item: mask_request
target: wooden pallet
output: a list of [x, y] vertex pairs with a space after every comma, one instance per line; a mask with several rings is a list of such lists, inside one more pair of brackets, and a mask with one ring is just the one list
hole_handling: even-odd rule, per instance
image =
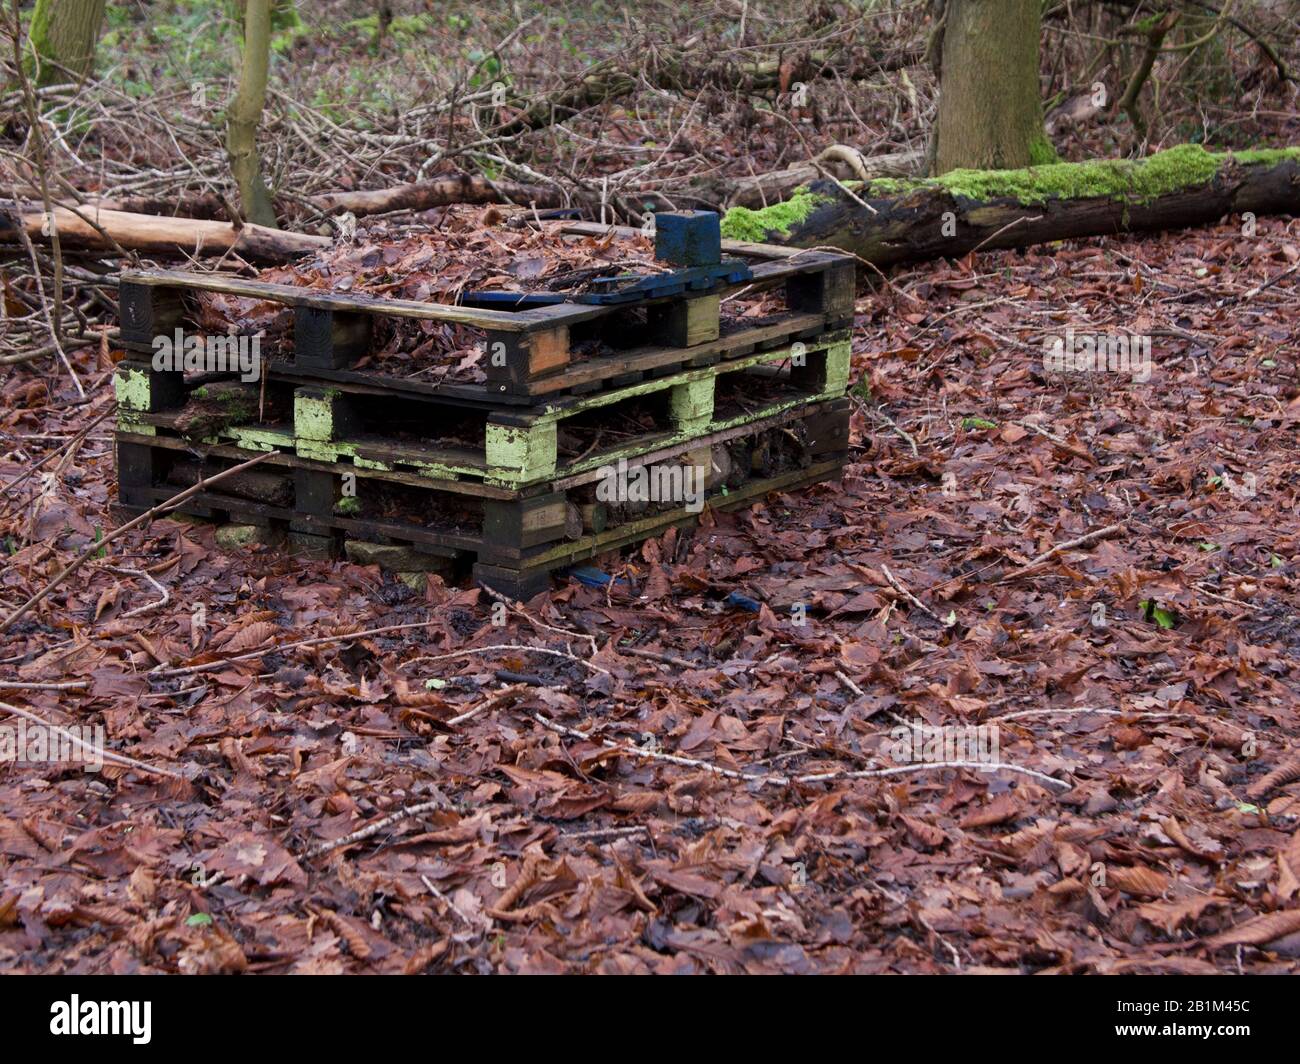
[[[518, 601], [525, 601], [547, 590], [553, 573], [582, 560], [663, 534], [671, 527], [688, 527], [698, 522], [699, 514], [676, 509], [666, 514], [661, 514], [570, 543], [561, 544], [519, 566], [477, 562], [473, 566], [473, 579]], [[728, 493], [709, 496], [708, 505], [717, 510], [736, 509], [772, 492], [794, 490], [839, 477], [844, 467], [845, 457], [838, 456], [801, 470], [767, 478], [755, 479]]]
[[[672, 507], [647, 507], [601, 500], [599, 469], [517, 491], [481, 484], [473, 495], [405, 473], [320, 462], [284, 452], [193, 497], [181, 511], [197, 516], [263, 526], [286, 533], [296, 550], [335, 557], [348, 539], [401, 547], [421, 555], [475, 565], [478, 575], [494, 586], [521, 593], [538, 584], [553, 569], [626, 542], [633, 542], [691, 516]], [[691, 464], [704, 472], [713, 505], [753, 496], [752, 484], [792, 485], [833, 475], [841, 466], [848, 442], [849, 402], [844, 399], [814, 403], [777, 415], [765, 423], [725, 430], [692, 440], [686, 449], [667, 449], [626, 461], [627, 467], [656, 470]], [[188, 445], [185, 440], [118, 431], [119, 511], [123, 517], [141, 513], [198, 481], [248, 458], [246, 451], [225, 444]]]
[[[311, 461], [349, 463], [357, 469], [402, 472], [434, 482], [450, 483], [471, 494], [483, 486], [513, 489], [578, 476], [611, 461], [688, 445], [699, 436], [747, 427], [814, 401], [842, 397], [848, 382], [850, 351], [847, 329], [787, 345], [582, 396], [560, 396], [531, 408], [493, 409], [436, 396], [392, 392], [352, 382], [299, 384], [292, 378], [272, 377], [265, 388], [273, 406], [286, 411], [278, 424], [231, 426], [209, 440], [253, 450], [282, 450]], [[203, 384], [178, 372], [156, 370], [144, 363], [122, 362], [115, 377], [120, 429], [142, 436], [178, 437], [178, 413]], [[615, 426], [634, 416], [654, 427], [603, 439], [605, 423]], [[590, 437], [594, 445], [578, 454], [564, 454], [560, 439]], [[454, 447], [437, 441], [455, 438]]]
[[[481, 331], [485, 384], [402, 381], [403, 389], [467, 402], [533, 404], [556, 395], [630, 384], [646, 375], [744, 354], [762, 345], [787, 342], [849, 325], [854, 312], [854, 259], [826, 252], [799, 252], [740, 242], [722, 241], [722, 250], [758, 259], [745, 282], [716, 284], [703, 293], [686, 290], [666, 295], [655, 289], [636, 299], [606, 306], [569, 302], [537, 306], [524, 297], [489, 292], [458, 306], [325, 292], [220, 274], [154, 270], [124, 271], [120, 286], [121, 323], [117, 341], [130, 352], [151, 353], [155, 337], [199, 332], [186, 296], [199, 290], [251, 298], [294, 308], [292, 359], [272, 362], [271, 373], [381, 387], [396, 386], [395, 376], [376, 370], [358, 370], [352, 365], [368, 350], [374, 321], [383, 316], [448, 322]], [[784, 285], [786, 309], [761, 327], [722, 330], [719, 301], [744, 288], [758, 290]], [[591, 339], [615, 334], [618, 322], [641, 342], [617, 353], [581, 358], [576, 349]], [[576, 222], [564, 231], [586, 233], [590, 230]], [[626, 327], [628, 314], [635, 314], [635, 327]]]

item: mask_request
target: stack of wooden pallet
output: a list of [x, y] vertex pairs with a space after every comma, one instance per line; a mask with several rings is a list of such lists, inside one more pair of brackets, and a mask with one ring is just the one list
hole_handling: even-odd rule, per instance
[[[119, 503], [123, 514], [139, 513], [258, 452], [277, 452], [260, 464], [193, 495], [182, 512], [257, 527], [303, 554], [383, 561], [396, 570], [440, 570], [473, 563], [473, 578], [521, 600], [546, 588], [551, 571], [694, 520], [700, 500], [646, 495], [645, 485], [690, 483], [670, 474], [695, 470], [709, 506], [728, 507], [840, 474], [848, 443], [849, 332], [854, 305], [854, 262], [844, 256], [719, 240], [716, 214], [658, 215], [654, 272], [592, 283], [580, 297], [491, 292], [469, 293], [455, 306], [275, 285], [220, 274], [138, 270], [122, 275], [120, 344], [128, 353], [117, 370]], [[200, 398], [222, 398], [233, 373], [157, 362], [160, 339], [201, 333], [194, 297], [204, 291], [291, 307], [292, 336], [261, 369], [250, 415], [206, 422], [185, 415]], [[397, 317], [481, 330], [481, 374], [477, 382], [399, 377], [368, 356], [378, 321]], [[719, 313], [729, 300], [759, 291], [781, 304], [759, 317]], [[607, 227], [571, 222], [562, 230], [576, 238], [606, 232]]]

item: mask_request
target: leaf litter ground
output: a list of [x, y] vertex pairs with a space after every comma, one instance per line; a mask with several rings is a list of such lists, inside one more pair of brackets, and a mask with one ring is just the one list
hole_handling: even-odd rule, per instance
[[[289, 559], [262, 548], [217, 551], [211, 527], [166, 520], [128, 536], [0, 639], [0, 699], [59, 725], [103, 723], [111, 751], [183, 778], [124, 767], [7, 766], [0, 770], [0, 968], [44, 972], [699, 972], [1295, 972], [1300, 966], [1300, 824], [1297, 432], [1300, 416], [1296, 222], [1264, 221], [1251, 239], [1230, 225], [1150, 238], [1078, 242], [923, 266], [861, 296], [854, 344], [860, 399], [844, 482], [766, 500], [600, 562], [623, 582], [605, 591], [569, 581], [493, 626], [494, 599], [434, 580], [420, 593], [373, 568]], [[97, 384], [90, 408], [63, 406], [50, 381], [22, 371], [4, 382], [6, 564], [0, 582], [7, 613], [110, 526], [113, 469], [104, 421], [72, 450], [68, 440], [106, 408], [108, 367], [91, 353], [78, 367]], [[897, 722], [996, 725], [1003, 771], [917, 766], [884, 776]], [[1151, 379], [1045, 371], [1044, 339], [1066, 331], [1150, 335]], [[759, 602], [757, 612], [727, 605], [732, 591]]]

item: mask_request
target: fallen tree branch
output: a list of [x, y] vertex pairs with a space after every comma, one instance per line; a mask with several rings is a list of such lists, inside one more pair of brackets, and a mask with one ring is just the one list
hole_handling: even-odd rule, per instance
[[566, 206], [566, 198], [558, 188], [505, 181], [491, 181], [484, 177], [459, 174], [382, 189], [331, 193], [315, 197], [311, 202], [322, 211], [345, 211], [361, 216], [403, 210], [421, 211], [436, 207], [457, 204], [511, 203], [542, 208]]
[[[454, 174], [382, 189], [332, 192], [314, 197], [309, 202], [321, 212], [349, 212], [359, 217], [404, 210], [419, 211], [455, 204], [511, 204], [546, 209], [569, 206], [580, 206], [593, 215], [599, 210], [600, 197], [576, 188], [569, 193], [559, 187], [499, 180], [466, 174]], [[711, 178], [688, 187], [688, 199], [719, 205], [761, 206], [788, 197], [796, 188], [827, 176], [829, 165], [840, 164], [846, 177], [864, 181], [879, 177], [909, 176], [915, 173], [923, 160], [921, 152], [904, 152], [865, 158], [852, 146], [837, 144], [825, 149], [809, 162], [767, 174], [738, 178]], [[636, 193], [637, 200], [669, 207], [668, 201], [655, 192]]]
[[1095, 530], [1084, 535], [1060, 544], [1041, 554], [1024, 566], [1004, 576], [997, 582], [1004, 583], [1022, 577], [1036, 571], [1052, 558], [1061, 552], [1088, 545], [1122, 531], [1123, 525], [1117, 523]]
[[595, 637], [588, 634], [552, 625], [533, 617], [523, 604], [486, 585], [480, 585], [480, 591], [506, 606], [508, 610], [528, 621], [532, 626], [559, 634], [567, 638], [583, 640], [587, 641], [594, 656], [599, 650]]
[[847, 770], [791, 776], [776, 774], [754, 775], [716, 765], [710, 762], [665, 753], [660, 751], [624, 746], [560, 724], [537, 713], [526, 713], [534, 720], [551, 731], [600, 745], [634, 758], [645, 758], [697, 769], [727, 778], [745, 782], [779, 786], [887, 777], [914, 772], [950, 768], [966, 768], [983, 772], [1008, 771], [1024, 775], [1055, 786], [1071, 789], [1073, 784], [1021, 766], [1000, 762], [945, 761], [916, 763], [879, 769]]
[[150, 675], [167, 678], [215, 670], [229, 664], [261, 657], [273, 651], [277, 653], [298, 648], [311, 647], [400, 631], [428, 627], [444, 623], [440, 617], [422, 622], [411, 622], [362, 630], [354, 632], [311, 638], [289, 643], [277, 643], [236, 655], [194, 665], [167, 669], [157, 666], [150, 671]]
[[142, 577], [152, 584], [161, 595], [159, 599], [121, 614], [121, 619], [128, 619], [164, 606], [170, 601], [171, 595], [148, 571], [135, 570], [127, 568], [111, 568], [110, 571], [116, 574]]
[[279, 451], [269, 451], [205, 479], [115, 529], [98, 542], [91, 543], [62, 571], [0, 623], [0, 635], [8, 630], [13, 624], [44, 599], [92, 558], [104, 552], [110, 544], [129, 531], [151, 521], [160, 514], [174, 508], [211, 485], [280, 453]]
[[925, 156], [919, 150], [864, 157], [857, 149], [847, 145], [838, 144], [829, 146], [808, 162], [784, 169], [754, 176], [728, 179], [714, 185], [713, 199], [728, 206], [761, 207], [787, 198], [798, 188], [816, 181], [824, 176], [821, 168], [839, 164], [846, 170], [839, 177], [866, 181], [883, 177], [911, 177], [919, 172]]
[[512, 684], [500, 689], [489, 696], [477, 706], [453, 717], [444, 722], [449, 726], [458, 726], [487, 711], [496, 708], [527, 689], [527, 684]]
[[58, 206], [53, 209], [53, 225], [47, 225], [45, 212], [38, 207], [4, 200], [0, 205], [0, 242], [20, 241], [24, 233], [28, 239], [49, 241], [49, 232], [56, 231], [65, 245], [93, 249], [113, 249], [105, 235], [121, 248], [133, 251], [170, 255], [208, 255], [235, 252], [247, 259], [276, 262], [329, 247], [331, 240], [326, 237], [245, 224], [238, 228], [225, 222], [81, 208], [77, 211]]
[[794, 777], [792, 782], [804, 784], [858, 779], [881, 778], [921, 771], [952, 768], [957, 769], [965, 768], [985, 773], [1005, 771], [1023, 775], [1051, 785], [1071, 789], [1074, 784], [1025, 767], [1009, 763], [955, 760], [938, 762], [921, 762], [881, 769], [858, 770], [805, 775]]
[[448, 808], [449, 804], [446, 799], [438, 798], [406, 807], [384, 817], [368, 826], [335, 840], [319, 844], [311, 849], [303, 856], [307, 859], [311, 859], [340, 848], [365, 840], [398, 823], [424, 813]]
[[893, 429], [910, 447], [914, 457], [919, 457], [919, 450], [915, 439], [898, 425], [893, 420], [876, 409], [869, 407], [864, 403], [859, 402], [859, 407], [865, 413]]
[[4, 702], [0, 702], [0, 711], [7, 712], [47, 728], [65, 738], [79, 747], [88, 750], [96, 757], [117, 765], [171, 778], [183, 780], [185, 776], [173, 770], [152, 766], [129, 757], [107, 750], [98, 750], [71, 732], [47, 721], [35, 714]]
[[573, 661], [593, 671], [606, 675], [611, 675], [610, 671], [573, 654], [547, 648], [527, 646], [520, 644], [497, 644], [488, 646], [462, 649], [439, 655], [416, 657], [402, 664], [411, 665], [423, 662], [438, 662], [478, 654], [500, 651], [511, 651], [541, 654]]
[[892, 588], [927, 615], [942, 625], [946, 625], [944, 621], [930, 608], [923, 603], [892, 574], [886, 564], [881, 563], [881, 571]]

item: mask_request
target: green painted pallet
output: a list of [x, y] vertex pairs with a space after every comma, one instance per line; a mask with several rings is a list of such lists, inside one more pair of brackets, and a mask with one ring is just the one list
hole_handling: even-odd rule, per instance
[[[343, 538], [393, 544], [427, 554], [521, 572], [551, 568], [585, 550], [596, 551], [620, 536], [637, 538], [680, 498], [701, 496], [694, 494], [649, 500], [601, 493], [611, 482], [608, 473], [598, 481], [586, 475], [514, 492], [484, 484], [476, 497], [447, 490], [451, 485], [396, 472], [362, 471], [347, 463], [326, 463], [278, 452], [253, 468], [220, 481], [185, 502], [183, 513], [276, 528], [323, 553], [335, 552]], [[842, 399], [810, 403], [748, 427], [727, 429], [694, 440], [689, 450], [653, 453], [625, 465], [617, 474], [628, 484], [639, 471], [681, 485], [690, 467], [699, 493], [727, 494], [750, 483], [842, 460], [848, 445], [849, 401]], [[124, 514], [137, 514], [246, 459], [248, 452], [223, 444], [191, 444], [176, 438], [117, 432], [120, 503]]]
[[[850, 356], [849, 331], [839, 330], [792, 344], [587, 395], [558, 397], [523, 411], [451, 407], [432, 397], [402, 399], [435, 429], [454, 416], [482, 435], [476, 446], [437, 446], [385, 434], [396, 399], [335, 384], [297, 386], [292, 393], [292, 423], [269, 426], [232, 426], [205, 442], [230, 444], [250, 451], [289, 450], [300, 458], [329, 463], [346, 462], [360, 470], [409, 473], [439, 483], [473, 483], [513, 490], [581, 474], [619, 460], [688, 443], [702, 436], [749, 425], [813, 401], [841, 397], [847, 388]], [[120, 429], [140, 436], [176, 434], [176, 415], [190, 393], [178, 374], [161, 373], [141, 363], [121, 363], [115, 379]], [[601, 418], [615, 422], [631, 409], [656, 420], [653, 429], [636, 432], [632, 438], [567, 458], [560, 453], [559, 434], [578, 425], [593, 426], [599, 440]], [[747, 388], [760, 393], [756, 399], [744, 393]]]

